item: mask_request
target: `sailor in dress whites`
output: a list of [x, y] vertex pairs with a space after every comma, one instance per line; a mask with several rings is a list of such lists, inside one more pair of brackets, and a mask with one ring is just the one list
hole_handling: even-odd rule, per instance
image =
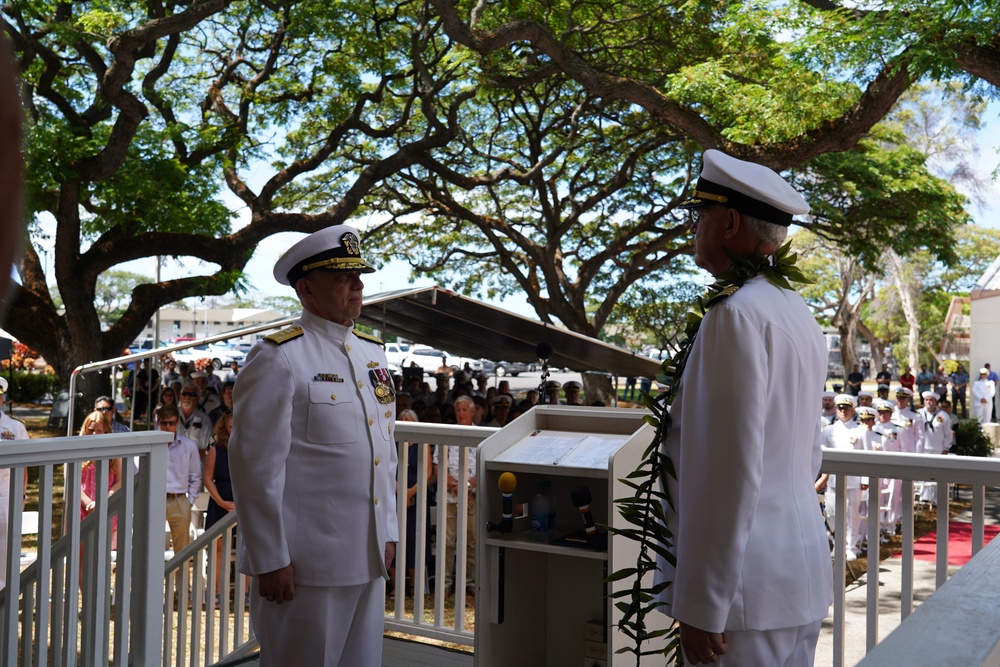
[[[862, 495], [862, 479], [857, 476], [844, 476], [823, 474], [817, 483], [817, 488], [825, 488], [825, 509], [831, 525], [835, 525], [836, 515], [836, 495], [838, 487], [846, 496], [845, 538], [846, 552], [846, 560], [853, 561], [858, 557], [857, 545], [860, 540], [862, 525], [860, 514], [860, 506]], [[834, 399], [838, 412], [838, 421], [822, 432], [822, 448], [853, 450], [864, 448], [863, 436], [868, 427], [858, 425], [855, 403], [856, 397], [841, 393]]]
[[229, 448], [231, 473], [242, 540], [238, 568], [252, 577], [251, 620], [261, 647], [261, 666], [377, 667], [381, 664], [385, 582], [398, 538], [395, 492], [397, 454], [394, 442], [394, 389], [381, 342], [353, 329], [353, 322], [361, 313], [363, 285], [359, 274], [375, 271], [362, 258], [356, 229], [341, 224], [316, 232], [296, 243], [278, 261], [273, 272], [277, 282], [294, 287], [304, 309], [296, 325], [267, 337], [252, 349], [234, 390], [234, 426]]
[[[833, 599], [829, 548], [813, 485], [822, 459], [816, 410], [823, 389], [828, 356], [823, 335], [807, 305], [796, 292], [777, 287], [758, 275], [710, 306], [694, 339], [671, 409], [673, 426], [663, 446], [676, 467], [677, 477], [668, 479], [668, 491], [675, 504], [663, 506], [667, 524], [673, 532], [676, 569], [661, 556], [656, 581], [672, 581], [661, 595], [664, 611], [680, 622], [681, 644], [690, 664], [811, 666], [820, 627]], [[693, 197], [681, 206], [694, 210], [695, 263], [717, 276], [731, 268], [733, 256], [767, 255], [778, 251], [794, 215], [808, 213], [808, 203], [783, 179], [770, 169], [708, 149]], [[721, 380], [740, 368], [739, 383]], [[723, 420], [711, 416], [721, 405], [727, 413]]]
[[[938, 408], [939, 395], [934, 392], [928, 391], [922, 393], [923, 405], [917, 412], [918, 416], [917, 423], [923, 430], [923, 447], [916, 452], [931, 455], [946, 454], [952, 443], [953, 436], [951, 415]], [[920, 501], [936, 505], [938, 491], [936, 482], [923, 482]]]
[[[888, 452], [900, 452], [899, 434], [896, 427], [892, 422], [896, 406], [892, 401], [880, 399], [874, 405], [877, 412], [877, 422], [873, 429], [879, 437], [878, 450]], [[882, 497], [879, 499], [880, 517], [880, 526], [883, 533], [883, 539], [894, 531], [896, 522], [899, 517], [899, 512], [895, 507], [897, 503], [897, 498], [901, 490], [902, 480], [880, 479]]]

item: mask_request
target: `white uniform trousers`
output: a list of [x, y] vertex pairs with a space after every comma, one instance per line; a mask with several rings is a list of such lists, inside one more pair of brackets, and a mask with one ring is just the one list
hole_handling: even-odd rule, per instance
[[[864, 536], [865, 518], [860, 515], [860, 506], [863, 492], [858, 488], [849, 488], [844, 491], [846, 495], [846, 528], [845, 543], [847, 551], [857, 553], [858, 544]], [[830, 523], [830, 529], [836, 530], [836, 504], [835, 496], [836, 490], [828, 486], [825, 495], [825, 510]]]
[[972, 417], [977, 420], [980, 424], [989, 423], [991, 420], [993, 404], [991, 400], [988, 399], [986, 403], [984, 404], [977, 401], [972, 404]]
[[725, 631], [724, 635], [728, 643], [727, 655], [721, 656], [717, 664], [721, 667], [813, 667], [814, 657], [822, 620], [802, 626], [762, 631]]
[[286, 667], [290, 665], [305, 667], [381, 667], [385, 605], [385, 580], [380, 577], [366, 584], [351, 586], [329, 587], [295, 586], [295, 599], [280, 605], [260, 597], [257, 577], [253, 577], [251, 587], [251, 621], [260, 646], [260, 667]]

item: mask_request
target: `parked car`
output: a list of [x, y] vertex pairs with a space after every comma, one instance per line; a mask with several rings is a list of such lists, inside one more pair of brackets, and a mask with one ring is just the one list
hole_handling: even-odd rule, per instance
[[173, 357], [176, 361], [192, 363], [199, 359], [210, 359], [214, 369], [218, 370], [237, 360], [242, 365], [245, 359], [245, 354], [230, 344], [214, 343], [180, 350], [173, 353]]
[[526, 373], [533, 370], [530, 365], [522, 362], [494, 361], [482, 359], [482, 372], [487, 375], [495, 375], [499, 377], [510, 376], [517, 376], [522, 373]]
[[426, 346], [414, 346], [410, 347], [409, 353], [402, 361], [401, 367], [415, 365], [421, 367], [425, 374], [433, 375], [442, 364], [442, 358], [446, 359], [445, 363], [454, 371], [462, 370], [467, 363], [474, 373], [482, 370], [482, 364], [481, 360], [464, 357], [457, 357], [439, 349]]
[[385, 344], [385, 353], [388, 363], [392, 365], [400, 366], [405, 358], [411, 351], [411, 347], [409, 343], [399, 342], [391, 342]]

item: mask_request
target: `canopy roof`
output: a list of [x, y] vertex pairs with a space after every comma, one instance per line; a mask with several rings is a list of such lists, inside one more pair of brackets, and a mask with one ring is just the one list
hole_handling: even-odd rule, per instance
[[436, 287], [428, 287], [380, 293], [366, 298], [361, 315], [356, 322], [420, 343], [426, 343], [458, 355], [475, 358], [532, 363], [539, 361], [535, 347], [544, 342], [551, 344], [553, 351], [549, 361], [551, 366], [580, 372], [589, 371], [607, 372], [620, 376], [654, 377], [660, 366], [659, 361], [550, 324], [512, 313], [479, 300]]

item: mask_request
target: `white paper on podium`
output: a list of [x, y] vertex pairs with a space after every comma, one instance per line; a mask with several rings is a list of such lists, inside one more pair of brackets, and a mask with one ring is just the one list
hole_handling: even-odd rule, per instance
[[628, 437], [617, 434], [580, 434], [538, 431], [515, 444], [497, 456], [494, 461], [500, 463], [515, 463], [582, 468], [605, 469], [608, 464], [609, 457], [627, 441]]

